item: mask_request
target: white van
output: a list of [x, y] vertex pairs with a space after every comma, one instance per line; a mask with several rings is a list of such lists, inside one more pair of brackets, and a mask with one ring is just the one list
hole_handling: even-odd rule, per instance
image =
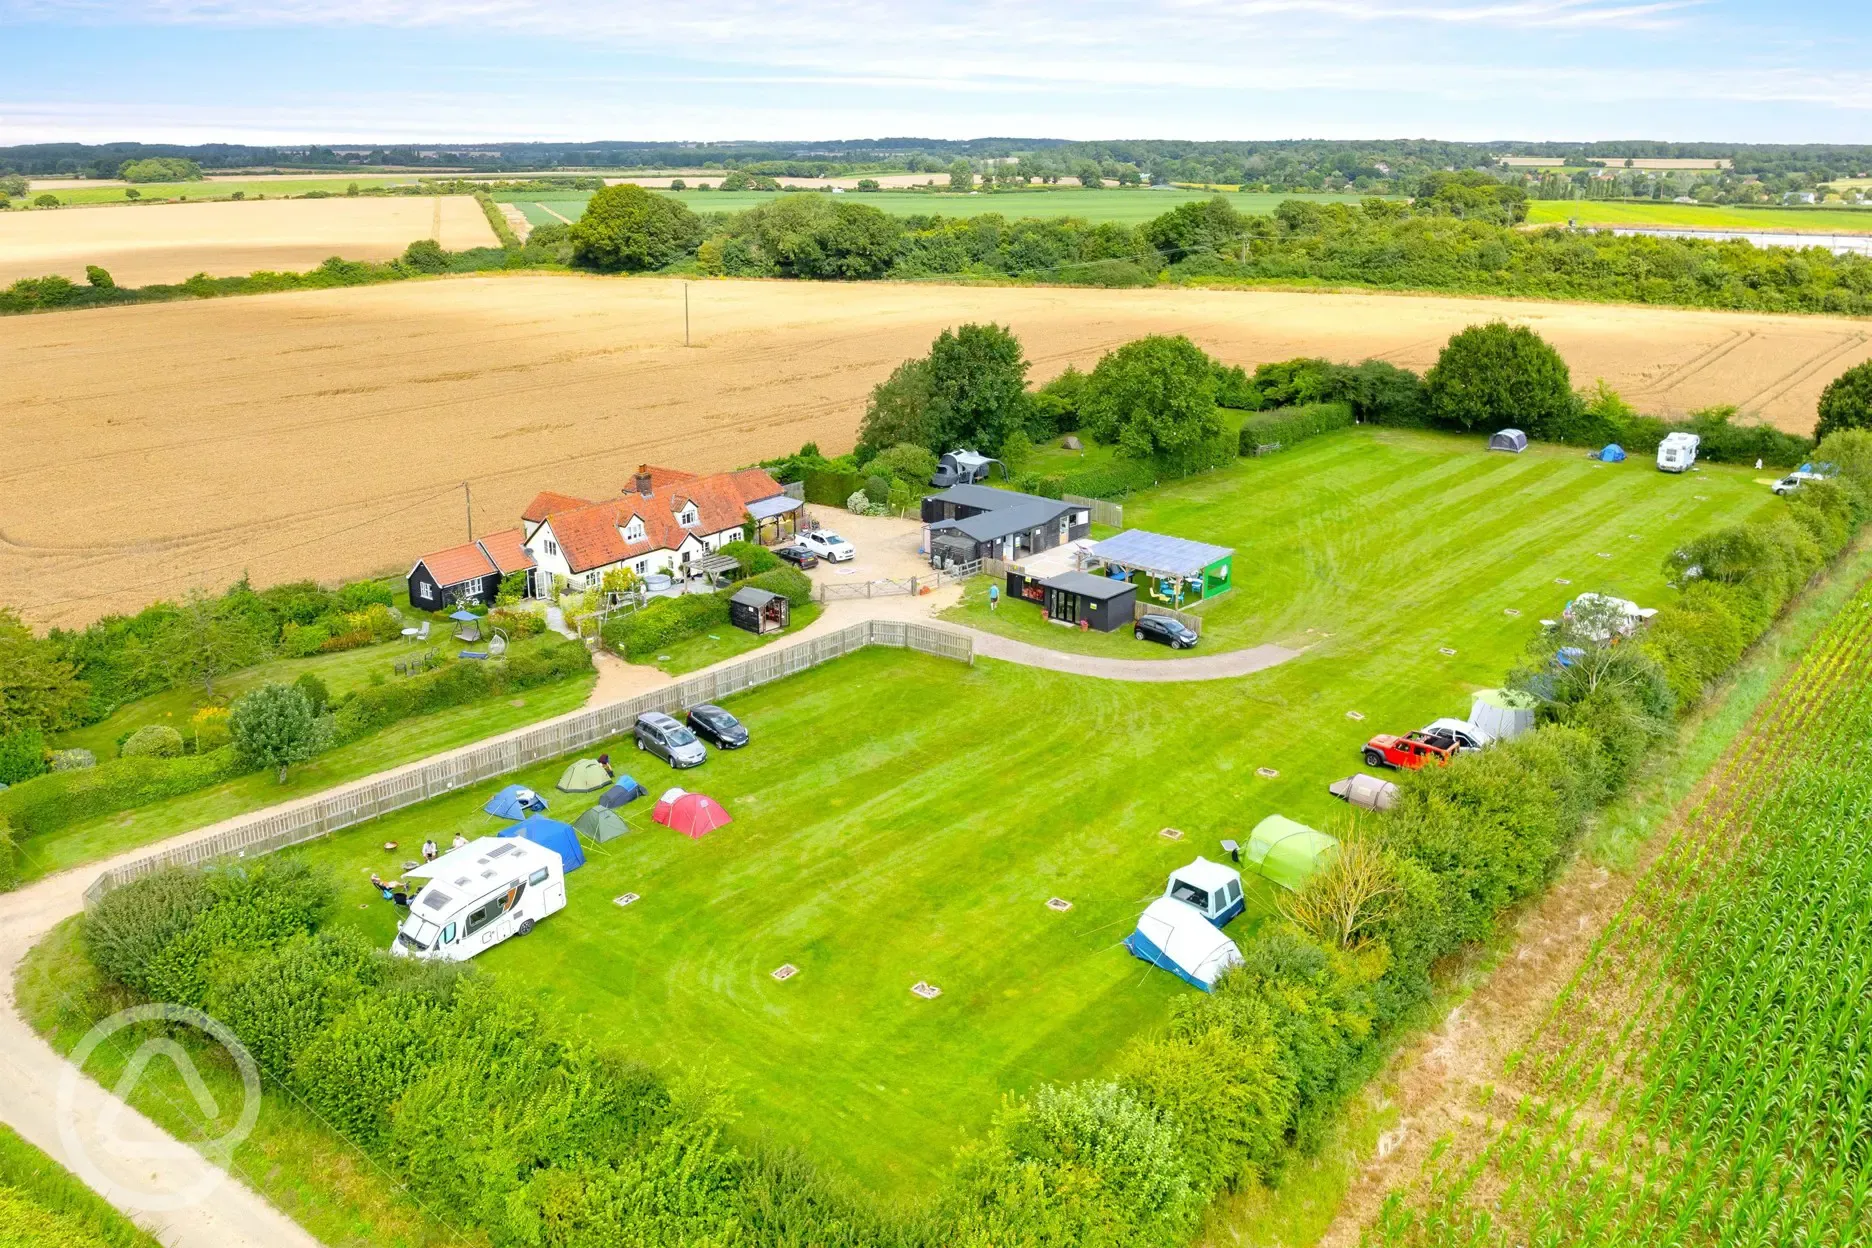
[[1699, 435], [1682, 432], [1673, 432], [1666, 435], [1658, 446], [1656, 461], [1658, 470], [1679, 473], [1687, 471], [1695, 464], [1700, 443]]
[[563, 859], [556, 851], [521, 838], [482, 838], [405, 873], [406, 878], [430, 880], [415, 897], [390, 949], [395, 956], [464, 961], [513, 936], [527, 935], [539, 920], [566, 907]]

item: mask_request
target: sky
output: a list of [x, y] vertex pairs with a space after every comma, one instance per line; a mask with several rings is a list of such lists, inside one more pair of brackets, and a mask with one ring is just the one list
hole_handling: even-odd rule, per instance
[[1237, 139], [1422, 137], [1472, 141], [1650, 138], [1684, 141], [1872, 143], [1872, 0], [873, 0], [166, 0], [0, 0], [0, 144], [47, 141], [445, 143], [505, 140], [804, 140], [894, 136]]

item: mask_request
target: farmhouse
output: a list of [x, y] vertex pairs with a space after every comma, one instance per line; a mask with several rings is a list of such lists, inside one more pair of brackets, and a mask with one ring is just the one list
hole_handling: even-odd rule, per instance
[[966, 562], [982, 558], [1012, 560], [1088, 536], [1090, 529], [1090, 511], [1078, 505], [1032, 495], [971, 484], [960, 484], [923, 499], [921, 515], [926, 529], [926, 546], [932, 563]]
[[752, 515], [758, 528], [781, 536], [794, 531], [801, 506], [765, 471], [753, 469], [701, 477], [678, 470], [641, 465], [628, 488], [616, 498], [597, 502], [542, 491], [523, 512], [525, 546], [538, 567], [539, 590], [543, 594], [556, 584], [577, 591], [597, 585], [609, 570], [627, 568], [640, 575], [663, 574], [686, 576], [704, 570], [703, 560], [729, 542], [743, 539], [743, 521]]
[[474, 541], [423, 556], [413, 566], [406, 580], [410, 602], [417, 608], [435, 610], [454, 603], [492, 604], [506, 576], [525, 576], [524, 598], [534, 596], [534, 562], [524, 547], [520, 529], [502, 531]]

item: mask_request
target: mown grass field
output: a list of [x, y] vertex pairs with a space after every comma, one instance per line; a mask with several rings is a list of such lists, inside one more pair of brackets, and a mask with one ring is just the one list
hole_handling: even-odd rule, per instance
[[[962, 194], [907, 192], [848, 192], [854, 200], [898, 216], [933, 215], [965, 217], [994, 213], [1010, 218], [1078, 217], [1095, 223], [1114, 222], [1135, 226], [1183, 203], [1213, 197], [1217, 192], [1155, 189], [1080, 189]], [[519, 192], [494, 195], [495, 200], [515, 203], [535, 226], [559, 221], [554, 212], [576, 221], [590, 195], [584, 193], [550, 196]], [[676, 197], [695, 213], [738, 212], [771, 203], [783, 195], [823, 192], [687, 192], [655, 192]], [[1222, 196], [1240, 212], [1266, 214], [1284, 200], [1357, 203], [1365, 197], [1355, 195], [1226, 193]]]
[[1786, 231], [1832, 233], [1872, 233], [1872, 208], [1827, 207], [1799, 208], [1762, 208], [1603, 201], [1572, 201], [1536, 200], [1529, 203], [1528, 224], [1562, 224], [1574, 219], [1581, 227], [1644, 226], [1689, 229]]
[[[736, 821], [696, 844], [650, 822], [644, 802], [628, 812], [635, 829], [570, 878], [570, 909], [477, 962], [526, 986], [597, 1037], [671, 1070], [700, 1066], [728, 1083], [754, 1130], [887, 1194], [925, 1191], [958, 1143], [986, 1123], [1002, 1091], [1099, 1072], [1131, 1035], [1163, 1023], [1165, 1001], [1186, 989], [1128, 957], [1117, 944], [1169, 869], [1278, 811], [1332, 830], [1347, 817], [1324, 786], [1355, 770], [1367, 735], [1467, 713], [1469, 692], [1498, 682], [1543, 616], [1583, 589], [1609, 589], [1654, 602], [1663, 591], [1662, 556], [1686, 537], [1779, 505], [1744, 474], [1716, 470], [1676, 479], [1645, 470], [1594, 469], [1574, 451], [1490, 457], [1469, 440], [1394, 431], [1354, 431], [1131, 500], [1138, 523], [1238, 545], [1238, 591], [1216, 603], [1211, 647], [1280, 639], [1309, 647], [1294, 661], [1238, 681], [1137, 686], [980, 661], [972, 668], [899, 652], [868, 652], [729, 701], [757, 734], [754, 746], [679, 775], [617, 743], [609, 752], [655, 793], [674, 783], [721, 799]], [[502, 824], [480, 812], [493, 781], [299, 850], [341, 873], [345, 916], [388, 944], [395, 915], [364, 882], [369, 870], [395, 872], [425, 836], [490, 835]], [[554, 797], [553, 815], [572, 819], [594, 799], [549, 793], [564, 759], [517, 777]], [[944, 987], [935, 1003], [908, 993], [919, 978]], [[803, 974], [780, 984], [769, 973], [789, 961]], [[1107, 639], [1127, 657], [1148, 650], [1123, 637]], [[1052, 894], [1075, 902], [1065, 916], [1044, 909]], [[627, 890], [644, 898], [626, 910], [610, 901]], [[1165, 825], [1186, 831], [1180, 844], [1158, 836]]]
[[157, 1243], [72, 1175], [10, 1129], [0, 1125], [0, 1245], [11, 1248], [154, 1248]]

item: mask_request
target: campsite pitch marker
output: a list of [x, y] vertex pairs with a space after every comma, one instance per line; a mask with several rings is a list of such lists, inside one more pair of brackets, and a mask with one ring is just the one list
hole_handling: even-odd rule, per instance
[[1597, 557], [1604, 559], [1609, 559], [1613, 557], [1611, 553], [1607, 552], [1597, 552]]
[[1504, 614], [1510, 617], [1518, 617], [1521, 613], [1517, 608], [1504, 608]]
[[1072, 903], [1062, 898], [1052, 897], [1045, 903], [1048, 909], [1062, 913], [1069, 911], [1073, 908]]
[[1572, 584], [1569, 578], [1556, 578], [1555, 583], [1558, 585], [1566, 586]]
[[640, 895], [633, 892], [629, 892], [614, 898], [614, 904], [623, 907], [628, 906], [640, 900]]
[[1257, 767], [1256, 774], [1261, 777], [1271, 779], [1278, 778], [1280, 772], [1276, 769], [1265, 767]]
[[1446, 647], [1439, 647], [1439, 653], [1446, 656], [1454, 657], [1458, 652], [1453, 648]]
[[924, 981], [920, 981], [911, 987], [912, 993], [925, 1000], [932, 1000], [940, 996], [942, 990], [937, 986]]
[[1163, 838], [1172, 841], [1180, 841], [1183, 837], [1183, 832], [1179, 829], [1171, 827], [1166, 827], [1161, 830], [1159, 835]]
[[1361, 712], [1354, 710], [1348, 710], [1345, 714], [1346, 719], [1357, 721], [1362, 721], [1365, 717]]
[[784, 982], [799, 974], [798, 968], [792, 964], [785, 964], [771, 972], [771, 977], [777, 981]]

